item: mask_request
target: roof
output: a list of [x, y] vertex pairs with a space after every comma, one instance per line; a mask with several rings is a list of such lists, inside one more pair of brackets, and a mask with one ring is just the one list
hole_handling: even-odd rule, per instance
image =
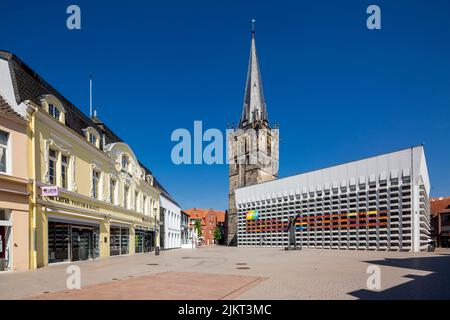
[[[27, 100], [34, 102], [37, 105], [41, 106], [41, 100], [43, 96], [50, 94], [59, 99], [63, 105], [66, 111], [66, 125], [80, 135], [84, 137], [83, 129], [89, 127], [93, 127], [100, 132], [102, 131], [90, 118], [83, 113], [38, 74], [16, 56], [12, 53], [0, 50], [0, 58], [8, 61], [10, 71], [16, 100], [16, 103], [19, 104]], [[120, 138], [115, 141], [113, 142], [121, 142]]]
[[183, 210], [183, 211], [187, 213], [189, 215], [190, 219], [205, 219], [207, 215], [211, 213], [214, 214], [217, 219], [217, 222], [225, 222], [225, 211], [217, 210], [210, 208], [211, 209], [193, 208], [189, 208], [191, 209]]
[[404, 177], [413, 175], [413, 181], [419, 181], [415, 179], [421, 178], [426, 191], [429, 195], [430, 185], [424, 150], [423, 146], [417, 146], [375, 156], [303, 173], [239, 188], [235, 190], [236, 204], [298, 194], [305, 194], [313, 192], [370, 183], [378, 180], [397, 179]]
[[8, 115], [21, 120], [24, 120], [18, 113], [14, 111], [14, 110], [6, 100], [0, 95], [0, 112], [4, 114]]
[[440, 197], [438, 198], [432, 198], [430, 201], [431, 212], [433, 216], [440, 214], [446, 213], [450, 213], [450, 197]]
[[252, 34], [251, 47], [249, 61], [246, 83], [242, 114], [239, 123], [239, 128], [243, 128], [252, 123], [259, 121], [268, 121], [268, 117], [266, 107], [261, 76], [256, 48], [255, 39], [253, 29]]
[[[41, 106], [41, 98], [46, 95], [51, 94], [60, 100], [66, 111], [66, 126], [70, 128], [84, 138], [83, 128], [92, 127], [105, 135], [105, 145], [112, 143], [123, 142], [123, 140], [119, 137], [95, 115], [91, 118], [86, 115], [46, 81], [46, 80], [33, 70], [15, 55], [6, 51], [0, 50], [0, 58], [8, 61], [10, 71], [17, 105], [27, 100], [34, 102], [37, 105]], [[175, 203], [172, 196], [168, 193], [158, 180], [154, 176], [154, 186], [166, 196], [170, 200]], [[146, 166], [139, 162], [139, 165], [144, 169], [147, 174], [152, 174]], [[101, 148], [104, 147], [102, 139], [100, 140]]]

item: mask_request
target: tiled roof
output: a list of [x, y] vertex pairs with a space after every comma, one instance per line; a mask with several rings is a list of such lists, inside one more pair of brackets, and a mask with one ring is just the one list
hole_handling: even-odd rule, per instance
[[211, 209], [193, 208], [185, 210], [184, 210], [190, 217], [190, 219], [204, 219], [208, 214], [212, 213], [216, 216], [217, 220], [217, 222], [225, 222], [225, 212], [223, 211]]
[[432, 198], [430, 201], [431, 212], [433, 216], [444, 213], [450, 213], [450, 197], [441, 197], [437, 198]]
[[[83, 130], [89, 127], [93, 127], [99, 132], [105, 134], [105, 144], [123, 142], [116, 134], [99, 119], [95, 117], [90, 118], [87, 116], [54, 88], [39, 75], [16, 56], [9, 52], [0, 50], [0, 58], [8, 61], [9, 67], [14, 89], [17, 105], [29, 99], [40, 106], [42, 97], [49, 94], [53, 95], [59, 99], [63, 105], [66, 111], [66, 125], [81, 136], [85, 136]], [[176, 203], [170, 195], [164, 188], [158, 180], [154, 177], [154, 185], [159, 190], [170, 200]], [[140, 164], [148, 174], [152, 174], [150, 170], [140, 162]]]
[[23, 120], [23, 118], [16, 112], [13, 109], [5, 99], [0, 95], [0, 111], [1, 113], [9, 115]]

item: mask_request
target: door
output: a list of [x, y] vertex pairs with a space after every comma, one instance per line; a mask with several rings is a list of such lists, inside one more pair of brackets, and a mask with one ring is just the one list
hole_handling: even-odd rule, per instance
[[149, 252], [151, 251], [152, 241], [151, 232], [147, 231], [145, 231], [144, 234], [144, 252]]
[[65, 224], [61, 224], [53, 222], [48, 222], [48, 242], [49, 256], [48, 254], [49, 263], [67, 261], [69, 258], [69, 226]]
[[72, 227], [72, 261], [86, 260], [92, 257], [92, 252], [93, 248], [92, 243], [92, 230], [86, 228]]
[[129, 252], [129, 229], [127, 228], [121, 228], [121, 254], [128, 254]]
[[120, 228], [115, 228], [111, 227], [110, 230], [110, 254], [111, 256], [120, 255]]
[[135, 230], [135, 253], [142, 253], [143, 251], [143, 241], [144, 231], [140, 230]]

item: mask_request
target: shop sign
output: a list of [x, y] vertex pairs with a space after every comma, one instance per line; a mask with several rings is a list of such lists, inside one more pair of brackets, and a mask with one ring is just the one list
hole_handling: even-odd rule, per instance
[[41, 187], [42, 191], [42, 196], [47, 196], [52, 197], [57, 196], [59, 195], [59, 191], [57, 186], [43, 186]]
[[54, 196], [56, 197], [50, 198], [54, 201], [82, 208], [96, 211], [100, 211], [100, 207], [95, 205], [92, 205], [88, 203], [64, 197]]

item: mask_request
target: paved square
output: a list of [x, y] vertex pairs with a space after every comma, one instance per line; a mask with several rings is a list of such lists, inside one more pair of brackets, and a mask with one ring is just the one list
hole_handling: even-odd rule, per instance
[[[450, 252], [422, 253], [362, 251], [347, 251], [312, 249], [287, 252], [278, 248], [239, 248], [213, 246], [196, 249], [179, 249], [161, 252], [159, 256], [152, 254], [142, 254], [71, 263], [56, 264], [33, 271], [0, 273], [0, 299], [68, 299], [114, 299], [316, 299], [381, 299], [450, 298]], [[66, 293], [67, 267], [73, 264], [80, 266], [81, 272], [82, 290], [77, 290]], [[371, 265], [379, 266], [381, 273], [381, 290], [377, 292], [368, 290], [366, 284], [369, 275], [366, 268]]]

